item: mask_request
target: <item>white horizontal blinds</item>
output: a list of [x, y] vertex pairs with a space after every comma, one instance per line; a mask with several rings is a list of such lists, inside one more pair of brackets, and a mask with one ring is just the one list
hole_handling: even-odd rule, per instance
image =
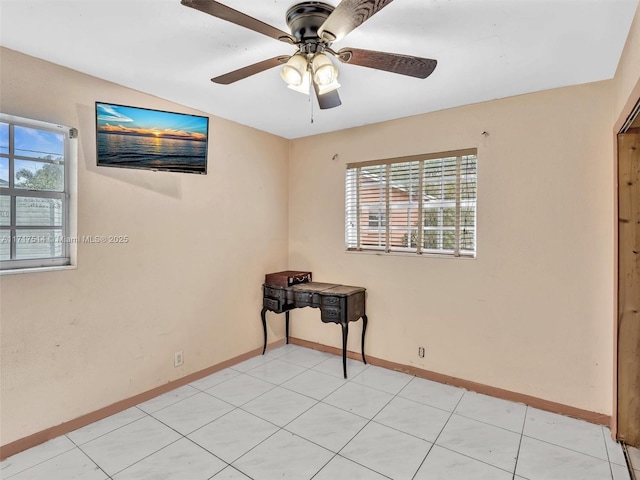
[[358, 197], [359, 203], [358, 218], [360, 224], [358, 248], [387, 249], [387, 188], [388, 182], [386, 165], [375, 165], [360, 168], [358, 178]]
[[416, 251], [418, 243], [419, 208], [420, 186], [420, 161], [412, 161], [414, 162], [396, 163], [389, 165], [390, 178], [389, 201], [389, 209], [390, 213], [388, 251]]
[[423, 253], [441, 253], [454, 254], [456, 242], [456, 211], [457, 157], [452, 157], [425, 160], [423, 170], [424, 176], [423, 199]]
[[476, 159], [475, 150], [458, 151], [383, 161], [366, 162], [347, 165], [346, 200], [346, 245], [348, 249], [367, 249], [396, 252], [432, 253], [459, 256], [475, 256], [476, 208]]
[[460, 244], [460, 255], [475, 255], [476, 249], [476, 219], [477, 209], [476, 205], [477, 201], [477, 159], [476, 155], [463, 155], [460, 160], [460, 228], [459, 232]]
[[356, 168], [352, 169], [347, 169], [345, 183], [345, 244], [348, 249], [354, 249], [358, 248], [359, 230], [359, 220], [358, 213], [359, 209], [358, 194], [358, 179], [359, 169]]

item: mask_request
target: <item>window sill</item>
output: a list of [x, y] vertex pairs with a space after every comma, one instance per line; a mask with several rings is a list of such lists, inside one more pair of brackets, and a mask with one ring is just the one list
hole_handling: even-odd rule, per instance
[[381, 256], [390, 256], [388, 257], [398, 256], [420, 258], [455, 259], [470, 260], [474, 260], [478, 257], [469, 255], [457, 256], [444, 254], [430, 253], [424, 253], [418, 254], [414, 252], [406, 252], [396, 251], [388, 252], [381, 250], [374, 250], [365, 249], [361, 250], [345, 250], [345, 253], [350, 254]]
[[14, 269], [0, 270], [0, 276], [21, 274], [50, 272], [57, 271], [74, 270], [78, 269], [76, 265], [64, 265], [62, 266], [39, 267], [27, 268], [18, 268]]

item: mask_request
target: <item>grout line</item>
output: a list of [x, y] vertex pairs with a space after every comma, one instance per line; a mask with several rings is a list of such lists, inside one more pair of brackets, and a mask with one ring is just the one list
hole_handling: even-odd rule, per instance
[[607, 460], [609, 464], [609, 469], [611, 476], [612, 480], [616, 480], [614, 479], [613, 468], [611, 462], [611, 458], [609, 454], [609, 449], [607, 445], [605, 436], [604, 427], [601, 427], [602, 437], [605, 447], [605, 451], [607, 456]]
[[528, 406], [525, 406], [525, 413], [523, 417], [522, 429], [521, 429], [519, 442], [516, 457], [512, 478], [512, 480], [515, 480], [516, 473], [517, 469], [521, 446], [522, 444], [522, 440], [524, 436], [524, 430], [527, 418], [528, 408]]
[[[602, 462], [611, 463], [607, 460], [584, 452], [583, 451], [575, 450], [565, 445], [558, 444], [545, 440], [540, 439], [532, 436], [523, 434], [522, 437], [525, 437], [543, 443], [567, 450], [571, 452], [579, 454]], [[608, 456], [608, 451], [607, 454]]]
[[[440, 431], [432, 443], [432, 445], [423, 459], [418, 468], [412, 477], [413, 480], [424, 464], [424, 463], [433, 449], [442, 433], [448, 424], [454, 413], [457, 408], [464, 397], [466, 395], [467, 391], [463, 389], [463, 393], [453, 409], [452, 409], [448, 418], [440, 430]], [[459, 386], [454, 388], [460, 388]]]

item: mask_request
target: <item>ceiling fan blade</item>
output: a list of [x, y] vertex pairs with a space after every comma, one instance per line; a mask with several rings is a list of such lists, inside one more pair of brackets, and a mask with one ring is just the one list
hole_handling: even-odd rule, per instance
[[217, 77], [211, 79], [211, 81], [215, 83], [227, 85], [243, 79], [287, 62], [290, 57], [288, 56], [278, 56], [239, 69]]
[[434, 70], [437, 64], [437, 60], [423, 58], [414, 56], [351, 48], [344, 48], [337, 52], [337, 57], [344, 63], [362, 66], [423, 79], [428, 77]]
[[343, 0], [329, 16], [319, 30], [318, 35], [328, 42], [333, 42], [339, 40], [363, 23], [394, 0]]
[[337, 107], [341, 105], [342, 103], [337, 90], [334, 90], [320, 95], [318, 85], [313, 81], [314, 88], [320, 109], [329, 109]]
[[213, 16], [257, 32], [278, 40], [288, 43], [295, 44], [296, 40], [293, 36], [272, 26], [213, 0], [181, 0], [181, 4], [209, 14]]

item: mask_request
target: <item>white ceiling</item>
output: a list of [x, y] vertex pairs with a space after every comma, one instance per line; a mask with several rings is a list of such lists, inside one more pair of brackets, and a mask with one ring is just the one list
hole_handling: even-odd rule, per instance
[[[336, 50], [345, 46], [407, 54], [437, 59], [439, 64], [431, 76], [424, 80], [339, 63], [342, 107], [322, 111], [304, 95], [287, 89], [277, 67], [228, 86], [213, 84], [210, 78], [265, 59], [294, 52], [294, 47], [179, 4], [179, 0], [0, 0], [0, 45], [287, 138], [295, 138], [541, 90], [613, 78], [639, 0], [396, 0], [333, 46]], [[221, 0], [225, 4], [288, 32], [284, 16], [295, 0]], [[118, 103], [116, 98], [99, 98], [95, 100]], [[325, 0], [335, 6], [340, 0]]]

